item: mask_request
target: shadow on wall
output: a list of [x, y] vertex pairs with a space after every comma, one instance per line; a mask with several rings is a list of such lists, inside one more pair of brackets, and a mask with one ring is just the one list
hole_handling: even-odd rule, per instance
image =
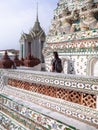
[[74, 61], [68, 59], [62, 58], [61, 57], [62, 61], [63, 71], [62, 73], [69, 74], [77, 74], [75, 72]]
[[68, 60], [68, 64], [67, 62], [68, 65], [67, 70], [67, 74], [75, 74], [74, 61]]

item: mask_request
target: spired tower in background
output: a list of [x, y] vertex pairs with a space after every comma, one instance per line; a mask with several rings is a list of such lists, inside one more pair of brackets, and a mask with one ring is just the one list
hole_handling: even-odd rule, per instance
[[96, 68], [98, 68], [98, 1], [96, 0], [59, 0], [57, 7], [54, 11], [54, 14], [47, 38], [46, 39], [46, 45], [44, 49], [45, 58], [46, 68], [47, 71], [51, 71], [51, 62], [53, 54], [53, 51], [57, 51], [58, 52], [61, 59], [62, 59], [63, 65], [64, 70], [62, 71], [66, 74], [88, 75], [98, 76], [98, 72]]
[[38, 59], [42, 62], [40, 63], [44, 63], [44, 58], [42, 53], [43, 45], [44, 47], [45, 38], [45, 36], [46, 38], [45, 33], [41, 27], [40, 24], [38, 17], [38, 6], [37, 8], [37, 14], [35, 23], [33, 27], [29, 32], [29, 34], [24, 33], [21, 35], [20, 42], [20, 59], [26, 59], [30, 53], [33, 57], [39, 58]]

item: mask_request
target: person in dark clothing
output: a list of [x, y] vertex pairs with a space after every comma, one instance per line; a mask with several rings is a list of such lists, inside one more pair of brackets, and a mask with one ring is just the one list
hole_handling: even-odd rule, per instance
[[60, 58], [59, 57], [57, 52], [53, 52], [54, 58], [52, 61], [52, 72], [56, 72], [61, 73], [63, 69], [62, 66], [62, 62]]

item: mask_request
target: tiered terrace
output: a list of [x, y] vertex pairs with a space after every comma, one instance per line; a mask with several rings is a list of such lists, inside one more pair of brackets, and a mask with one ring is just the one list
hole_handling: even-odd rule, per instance
[[20, 70], [1, 70], [0, 79], [0, 87], [1, 91], [0, 96], [0, 129], [2, 130], [12, 127], [16, 130], [16, 129], [21, 130], [29, 130], [27, 129], [34, 130], [88, 130], [97, 130], [98, 128], [98, 78], [96, 77], [78, 76], [74, 75], [70, 75], [51, 73], [34, 71]]

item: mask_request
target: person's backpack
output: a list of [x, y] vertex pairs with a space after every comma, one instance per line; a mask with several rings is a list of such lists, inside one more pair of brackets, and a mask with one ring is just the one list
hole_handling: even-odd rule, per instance
[[61, 73], [63, 69], [61, 59], [56, 59], [55, 62], [55, 71], [60, 73], [60, 71]]

